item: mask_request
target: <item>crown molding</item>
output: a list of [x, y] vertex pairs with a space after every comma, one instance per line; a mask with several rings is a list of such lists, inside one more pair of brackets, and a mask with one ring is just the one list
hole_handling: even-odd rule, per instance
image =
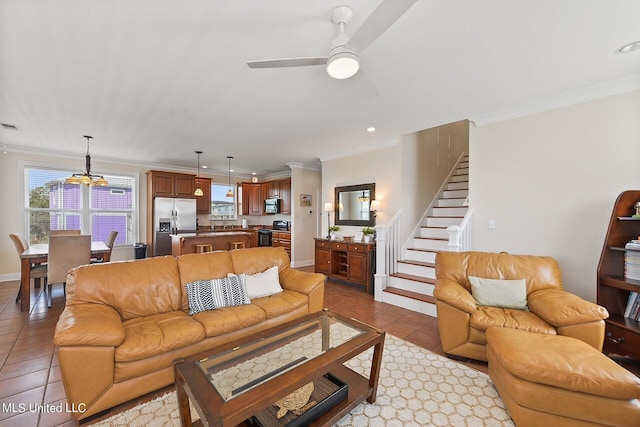
[[370, 146], [360, 149], [348, 151], [345, 151], [339, 154], [326, 156], [319, 158], [321, 163], [323, 163], [327, 161], [339, 159], [355, 155], [378, 150], [395, 146], [398, 144], [401, 138], [400, 136], [391, 139], [383, 143]]
[[565, 93], [551, 98], [524, 104], [511, 108], [486, 114], [470, 117], [469, 121], [473, 122], [475, 126], [480, 127], [548, 111], [620, 94], [640, 90], [640, 75], [633, 75], [627, 77], [592, 86], [582, 89]]

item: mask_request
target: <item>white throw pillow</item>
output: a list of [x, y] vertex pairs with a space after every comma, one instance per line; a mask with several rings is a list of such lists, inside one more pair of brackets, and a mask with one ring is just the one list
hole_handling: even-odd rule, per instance
[[526, 283], [525, 279], [509, 280], [492, 279], [469, 276], [472, 294], [478, 305], [523, 310], [528, 310], [527, 304]]
[[278, 266], [275, 266], [268, 269], [263, 272], [252, 275], [245, 275], [247, 280], [245, 280], [247, 292], [250, 299], [258, 298], [273, 295], [284, 291], [279, 282]]

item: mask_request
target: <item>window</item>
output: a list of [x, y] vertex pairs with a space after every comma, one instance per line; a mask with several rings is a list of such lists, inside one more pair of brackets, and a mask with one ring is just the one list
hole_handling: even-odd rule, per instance
[[229, 197], [226, 196], [229, 190], [229, 186], [226, 184], [220, 184], [212, 183], [211, 187], [212, 201], [210, 220], [232, 220], [237, 218], [235, 206], [236, 206], [235, 198], [237, 191], [233, 193], [233, 196]]
[[63, 229], [81, 229], [84, 234], [91, 234], [94, 241], [105, 241], [112, 230], [119, 231], [115, 244], [132, 244], [135, 240], [137, 224], [135, 206], [134, 188], [135, 180], [133, 176], [104, 175], [108, 182], [108, 186], [90, 186], [65, 183], [65, 179], [73, 173], [72, 171], [25, 167], [25, 232], [30, 244], [48, 243], [49, 231]]

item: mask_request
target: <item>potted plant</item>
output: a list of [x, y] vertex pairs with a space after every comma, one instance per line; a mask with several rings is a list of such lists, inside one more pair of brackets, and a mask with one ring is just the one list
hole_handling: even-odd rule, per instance
[[364, 238], [364, 242], [370, 242], [374, 234], [375, 236], [375, 229], [370, 227], [366, 227], [362, 229], [362, 231]]
[[340, 230], [340, 227], [336, 225], [332, 225], [334, 226], [330, 226], [328, 230], [330, 235], [331, 239], [335, 239], [336, 235], [335, 233]]

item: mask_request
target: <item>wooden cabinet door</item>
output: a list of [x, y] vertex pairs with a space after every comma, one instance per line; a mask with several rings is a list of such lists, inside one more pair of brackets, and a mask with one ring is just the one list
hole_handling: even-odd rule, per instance
[[291, 179], [285, 179], [278, 182], [279, 192], [279, 196], [282, 200], [281, 205], [281, 214], [291, 214]]
[[325, 248], [316, 248], [315, 255], [315, 271], [319, 273], [323, 273], [329, 275], [331, 270], [330, 269], [330, 250]]
[[348, 280], [360, 284], [365, 284], [367, 279], [367, 259], [365, 253], [348, 252]]
[[248, 215], [262, 215], [263, 211], [262, 184], [250, 184], [248, 202], [249, 211]]
[[164, 196], [174, 196], [174, 178], [173, 174], [169, 173], [156, 172], [152, 172], [152, 179], [153, 187], [152, 192], [154, 197], [157, 196], [163, 197]]
[[249, 215], [249, 200], [251, 187], [251, 183], [243, 182], [241, 184], [241, 198], [241, 202], [239, 202], [241, 209], [238, 210], [241, 215]]
[[195, 177], [188, 175], [184, 175], [176, 174], [174, 178], [175, 182], [174, 187], [176, 196], [185, 196], [192, 197], [195, 190]]
[[201, 188], [203, 192], [203, 196], [196, 196], [196, 206], [197, 214], [211, 214], [211, 178], [195, 178], [195, 182], [196, 186]]

